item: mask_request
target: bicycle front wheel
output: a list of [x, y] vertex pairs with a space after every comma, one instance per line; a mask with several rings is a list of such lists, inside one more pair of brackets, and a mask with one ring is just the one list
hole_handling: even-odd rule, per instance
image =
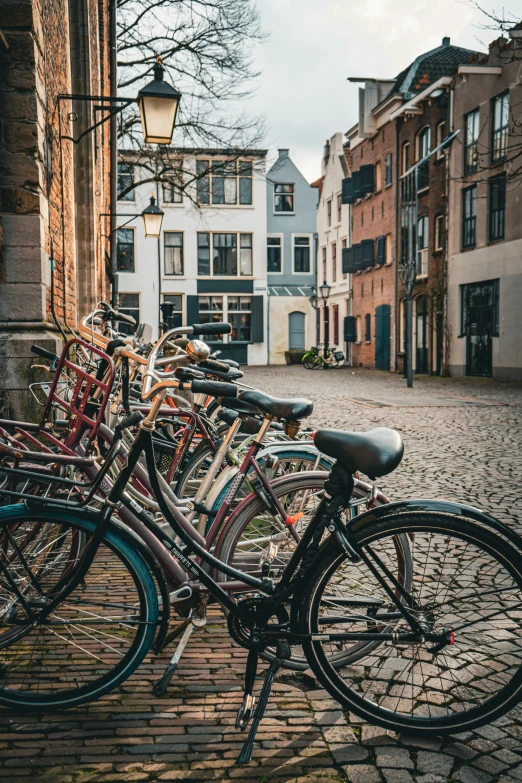
[[319, 354], [314, 354], [309, 352], [304, 355], [302, 359], [302, 363], [305, 368], [309, 370], [313, 370], [320, 369], [323, 365], [323, 360]]
[[[374, 565], [379, 561], [389, 570], [384, 579], [390, 594], [363, 561], [354, 564], [333, 546], [327, 547], [309, 579], [301, 608], [301, 630], [315, 637], [303, 646], [313, 672], [333, 698], [364, 720], [392, 730], [431, 734], [464, 732], [494, 720], [516, 705], [522, 696], [522, 559], [512, 546], [472, 520], [441, 513], [410, 513], [389, 516], [355, 530], [356, 542]], [[429, 631], [412, 641], [400, 641], [412, 630], [391, 595], [397, 592], [391, 578], [396, 560], [394, 538], [407, 535], [411, 543], [413, 574], [412, 590], [399, 601], [403, 605], [412, 601], [416, 619]], [[384, 635], [390, 637], [358, 662], [337, 672], [331, 661], [332, 652], [342, 645], [351, 645], [354, 641], [339, 641], [340, 633]]]
[[[101, 542], [94, 560], [83, 581], [46, 616], [45, 607], [73, 577], [79, 561], [76, 540], [81, 535], [84, 549], [88, 546], [96, 526], [95, 521], [69, 512], [31, 512], [22, 506], [11, 506], [0, 510], [0, 704], [21, 711], [46, 711], [75, 707], [101, 697], [128, 678], [144, 658], [153, 640], [158, 617], [158, 603], [154, 580], [146, 563], [139, 553], [115, 528], [108, 531]], [[31, 533], [24, 538], [24, 529]]]

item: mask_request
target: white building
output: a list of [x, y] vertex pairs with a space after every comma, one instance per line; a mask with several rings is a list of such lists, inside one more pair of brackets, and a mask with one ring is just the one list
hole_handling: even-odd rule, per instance
[[[329, 346], [337, 345], [349, 360], [350, 343], [345, 343], [343, 334], [344, 318], [350, 314], [350, 286], [349, 275], [342, 273], [342, 250], [350, 245], [349, 222], [349, 205], [343, 205], [341, 200], [342, 180], [350, 175], [343, 145], [343, 135], [339, 132], [334, 134], [324, 147], [322, 166], [322, 177], [318, 184], [320, 188], [317, 215], [318, 250], [317, 267], [317, 285], [318, 299], [317, 322], [317, 342], [325, 342], [325, 332], [327, 332]], [[319, 287], [325, 282], [331, 286], [330, 294], [325, 312], [319, 293]]]
[[[267, 237], [265, 151], [259, 150], [242, 157], [224, 149], [199, 150], [185, 148], [173, 150], [173, 160], [185, 185], [185, 193], [176, 187], [176, 181], [153, 189], [164, 214], [160, 240], [145, 238], [142, 217], [125, 217], [139, 213], [150, 203], [151, 183], [138, 185], [118, 203], [118, 285], [120, 309], [133, 314], [139, 322], [151, 324], [156, 339], [160, 320], [168, 322], [169, 326], [222, 320], [232, 323], [233, 332], [218, 342], [223, 358], [232, 358], [243, 364], [267, 364]], [[133, 162], [132, 153], [123, 154], [119, 166], [119, 192], [123, 193], [131, 178], [137, 183], [149, 175]]]

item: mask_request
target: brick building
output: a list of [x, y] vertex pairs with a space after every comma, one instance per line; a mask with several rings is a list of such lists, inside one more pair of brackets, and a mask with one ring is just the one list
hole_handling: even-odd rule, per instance
[[104, 213], [110, 213], [109, 122], [77, 143], [63, 136], [76, 137], [96, 120], [93, 102], [58, 100], [60, 94], [110, 95], [109, 54], [109, 5], [95, 0], [1, 0], [3, 41], [0, 38], [0, 171], [1, 193], [0, 218], [0, 357], [4, 371], [0, 384], [0, 415], [34, 416], [27, 387], [30, 382], [41, 379], [31, 368], [30, 345], [36, 341], [51, 350], [59, 350], [61, 342], [60, 325], [66, 334], [99, 298], [107, 298], [109, 286], [107, 270], [109, 223]]

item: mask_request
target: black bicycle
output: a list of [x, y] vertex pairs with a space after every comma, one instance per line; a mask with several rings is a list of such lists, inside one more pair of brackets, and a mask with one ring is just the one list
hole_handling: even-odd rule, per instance
[[[0, 704], [29, 711], [74, 707], [104, 695], [126, 679], [140, 665], [162, 624], [154, 578], [155, 562], [145, 545], [113, 517], [140, 456], [144, 453], [151, 485], [162, 513], [177, 536], [168, 545], [171, 554], [193, 577], [185, 587], [201, 590], [227, 610], [229, 632], [234, 641], [248, 649], [244, 695], [236, 727], [252, 726], [238, 761], [249, 762], [256, 732], [267, 703], [275, 674], [296, 644], [302, 647], [314, 673], [333, 698], [365, 720], [390, 729], [427, 734], [458, 733], [494, 720], [520, 701], [522, 688], [522, 540], [509, 528], [481, 511], [454, 503], [426, 500], [391, 503], [347, 519], [355, 470], [374, 478], [391, 473], [402, 460], [403, 446], [399, 434], [385, 427], [364, 434], [320, 429], [314, 438], [318, 449], [336, 460], [315, 515], [283, 567], [273, 574], [270, 551], [258, 576], [219, 560], [195, 539], [184, 516], [164, 498], [156, 470], [152, 433], [167, 388], [192, 386], [172, 376], [153, 385], [152, 375], [145, 372], [142, 397], [154, 402], [145, 420], [137, 412], [122, 420], [105, 464], [89, 493], [82, 491], [80, 505], [59, 497], [26, 497], [23, 503], [0, 508]], [[118, 451], [122, 429], [139, 424], [139, 428], [122, 471], [98, 509], [90, 508], [107, 467]], [[306, 400], [271, 398], [263, 394], [257, 402], [261, 413], [296, 428], [311, 404]], [[266, 648], [277, 651], [266, 673], [256, 707], [253, 693], [259, 656]], [[352, 664], [338, 671], [333, 664], [334, 653], [360, 644], [362, 653]], [[227, 575], [235, 587], [234, 593], [216, 579], [218, 573]], [[160, 683], [161, 692], [177, 662], [171, 661]], [[18, 463], [7, 470], [39, 473]], [[403, 541], [408, 541], [409, 558], [400, 555]], [[78, 459], [70, 458], [75, 470], [82, 469]], [[79, 481], [77, 475], [62, 480]]]

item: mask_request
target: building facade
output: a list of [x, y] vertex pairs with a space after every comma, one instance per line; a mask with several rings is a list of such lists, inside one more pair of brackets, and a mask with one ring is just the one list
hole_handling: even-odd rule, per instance
[[[246, 157], [225, 149], [173, 149], [172, 153], [177, 173], [175, 181], [156, 186], [157, 201], [164, 213], [160, 240], [146, 238], [141, 217], [127, 219], [126, 214], [139, 213], [150, 203], [151, 184], [136, 185], [119, 204], [118, 255], [119, 308], [133, 314], [137, 321], [150, 324], [155, 340], [160, 320], [170, 326], [226, 320], [233, 325], [233, 333], [211, 343], [226, 358], [232, 358], [242, 364], [266, 364], [268, 359], [267, 326], [267, 238], [265, 151], [250, 152]], [[134, 177], [136, 183], [140, 182], [140, 171], [131, 154], [121, 154], [119, 193], [126, 191], [125, 179]]]
[[0, 385], [0, 415], [26, 419], [38, 415], [28, 388], [29, 383], [44, 379], [30, 366], [35, 361], [29, 349], [35, 341], [53, 351], [59, 351], [63, 339], [97, 300], [109, 297], [109, 279], [104, 258], [109, 257], [108, 220], [103, 216], [110, 212], [109, 127], [106, 123], [97, 135], [90, 133], [77, 143], [70, 140], [94, 123], [92, 102], [58, 98], [64, 94], [110, 95], [108, 5], [91, 0], [48, 0], [44, 3], [4, 0], [2, 19], [0, 101], [1, 136], [0, 149], [1, 206], [0, 211], [0, 354], [3, 370]]
[[522, 116], [520, 101], [520, 70], [522, 59], [520, 45], [502, 38], [490, 44], [489, 53], [460, 67], [453, 83], [454, 127], [460, 132], [450, 158], [449, 260], [448, 273], [449, 366], [451, 374], [516, 379], [522, 379], [522, 199], [520, 191], [520, 131]]
[[342, 203], [342, 181], [349, 176], [349, 164], [341, 133], [335, 133], [326, 143], [323, 151], [322, 168], [317, 213], [318, 252], [316, 277], [318, 294], [320, 286], [325, 282], [331, 287], [329, 297], [325, 306], [318, 295], [316, 317], [317, 331], [317, 342], [327, 342], [331, 346], [336, 346], [344, 352], [349, 363], [351, 344], [345, 341], [344, 324], [347, 317], [351, 315], [350, 290], [350, 280], [348, 275], [343, 273], [341, 261], [343, 250], [350, 244], [349, 219], [349, 207]]
[[317, 188], [311, 187], [290, 158], [288, 149], [280, 149], [276, 161], [267, 174], [267, 258], [268, 298], [268, 347], [269, 364], [285, 364], [287, 352], [301, 352], [315, 343], [316, 331], [316, 318], [309, 301], [315, 285], [317, 245], [316, 230]]

